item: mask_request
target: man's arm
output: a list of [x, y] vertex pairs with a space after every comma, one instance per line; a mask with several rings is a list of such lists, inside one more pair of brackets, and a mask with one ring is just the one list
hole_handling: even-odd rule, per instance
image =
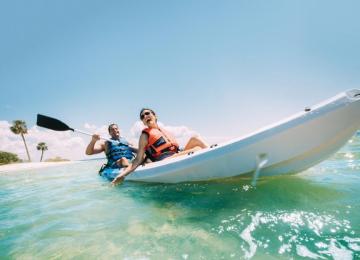
[[94, 134], [92, 137], [92, 138], [86, 149], [85, 153], [88, 155], [91, 155], [100, 153], [105, 151], [105, 143], [101, 141], [100, 142], [100, 137], [98, 134]]

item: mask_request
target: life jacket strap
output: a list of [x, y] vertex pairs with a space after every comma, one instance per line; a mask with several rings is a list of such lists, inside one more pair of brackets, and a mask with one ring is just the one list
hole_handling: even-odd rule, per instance
[[178, 147], [174, 145], [171, 146], [166, 148], [165, 148], [161, 150], [161, 154], [168, 152], [173, 152], [177, 153], [178, 151]]

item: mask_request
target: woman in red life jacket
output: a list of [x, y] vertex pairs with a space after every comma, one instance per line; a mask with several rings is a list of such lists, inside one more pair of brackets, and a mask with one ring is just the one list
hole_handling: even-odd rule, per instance
[[146, 127], [142, 132], [139, 141], [138, 152], [131, 166], [125, 169], [113, 180], [112, 184], [117, 184], [123, 181], [125, 177], [136, 169], [144, 160], [145, 156], [153, 161], [157, 161], [178, 156], [202, 149], [207, 148], [209, 145], [198, 136], [191, 137], [185, 146], [184, 150], [179, 152], [179, 146], [175, 138], [169, 133], [157, 124], [157, 118], [155, 112], [152, 110], [147, 108], [143, 108], [140, 113], [140, 118]]

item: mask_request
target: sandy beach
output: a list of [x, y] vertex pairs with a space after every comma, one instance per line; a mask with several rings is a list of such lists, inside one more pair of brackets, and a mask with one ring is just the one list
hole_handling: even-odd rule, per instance
[[23, 170], [33, 169], [44, 168], [48, 167], [57, 166], [65, 164], [71, 164], [80, 162], [78, 161], [62, 161], [60, 162], [37, 162], [21, 163], [17, 163], [2, 165], [0, 165], [0, 173], [6, 172], [10, 172], [14, 171]]

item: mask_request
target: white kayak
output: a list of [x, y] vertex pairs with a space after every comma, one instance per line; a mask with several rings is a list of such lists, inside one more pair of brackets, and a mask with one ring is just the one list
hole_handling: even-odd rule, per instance
[[[171, 183], [203, 181], [233, 177], [246, 174], [253, 174], [255, 178], [263, 176], [268, 176], [301, 172], [323, 161], [343, 146], [360, 128], [360, 90], [349, 90], [316, 105], [307, 108], [303, 111], [281, 121], [245, 136], [190, 154], [148, 164], [140, 167], [126, 178], [128, 180], [146, 182]], [[119, 170], [104, 170], [103, 175], [109, 178], [115, 177]]]

